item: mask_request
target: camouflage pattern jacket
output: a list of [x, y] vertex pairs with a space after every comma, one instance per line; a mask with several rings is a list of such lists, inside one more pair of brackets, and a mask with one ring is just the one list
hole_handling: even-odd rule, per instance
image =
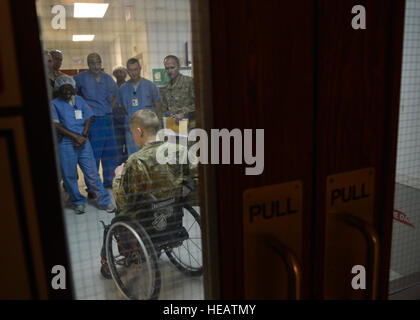
[[192, 77], [186, 76], [179, 74], [178, 78], [174, 84], [171, 84], [169, 81], [164, 87], [160, 89], [160, 92], [162, 99], [161, 116], [165, 116], [166, 111], [171, 115], [182, 113], [189, 119], [189, 129], [195, 128], [195, 100], [194, 83]]
[[[190, 166], [186, 164], [161, 164], [157, 161], [156, 154], [160, 145], [168, 151], [169, 142], [155, 141], [146, 144], [138, 151], [128, 158], [121, 174], [116, 176], [113, 181], [113, 192], [117, 207], [117, 215], [130, 215], [135, 217], [135, 213], [146, 207], [152, 199], [150, 193], [156, 198], [160, 200], [181, 196], [189, 192], [181, 184], [189, 179]], [[176, 144], [175, 148], [177, 159], [182, 156], [185, 156], [187, 151], [185, 147]]]

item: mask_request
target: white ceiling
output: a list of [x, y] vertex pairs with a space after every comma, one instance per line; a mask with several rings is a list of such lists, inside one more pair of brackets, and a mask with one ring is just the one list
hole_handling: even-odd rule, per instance
[[[190, 21], [190, 4], [189, 0], [78, 0], [37, 0], [37, 11], [42, 32], [41, 37], [44, 42], [67, 41], [72, 41], [72, 34], [95, 34], [95, 42], [106, 42], [113, 41], [118, 35], [127, 34], [131, 34], [134, 32], [145, 32], [145, 25], [149, 23], [186, 22]], [[73, 2], [80, 2], [109, 3], [110, 5], [103, 19], [79, 19], [73, 18]], [[55, 15], [51, 11], [54, 5], [63, 5], [66, 9], [66, 30], [54, 30], [51, 25], [51, 21]], [[125, 17], [126, 10], [131, 10], [131, 20], [127, 21]]]

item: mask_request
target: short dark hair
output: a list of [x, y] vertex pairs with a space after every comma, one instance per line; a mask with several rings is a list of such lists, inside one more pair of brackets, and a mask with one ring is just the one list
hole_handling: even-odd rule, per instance
[[62, 52], [59, 50], [58, 50], [54, 49], [56, 50], [52, 50], [49, 52], [54, 58], [54, 56], [59, 55], [63, 56]]
[[166, 59], [171, 59], [175, 60], [175, 64], [176, 63], [178, 67], [180, 67], [180, 63], [179, 58], [174, 55], [169, 55], [165, 57], [163, 61], [168, 60]]
[[127, 64], [127, 68], [129, 64], [133, 64], [137, 63], [139, 66], [140, 68], [141, 66], [139, 60], [136, 58], [131, 58], [127, 61], [126, 66]]
[[87, 60], [88, 64], [92, 63], [93, 62], [98, 62], [98, 60], [101, 64], [102, 62], [102, 60], [99, 54], [97, 53], [91, 53], [87, 56]]

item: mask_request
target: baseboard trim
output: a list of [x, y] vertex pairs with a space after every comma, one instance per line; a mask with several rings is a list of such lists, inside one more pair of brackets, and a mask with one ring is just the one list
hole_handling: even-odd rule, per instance
[[418, 273], [411, 274], [407, 276], [401, 277], [389, 282], [389, 300], [399, 300], [404, 299], [415, 300], [420, 299], [420, 272], [416, 272]]
[[409, 176], [404, 174], [396, 173], [396, 175], [395, 182], [397, 183], [418, 189], [420, 189], [420, 178], [415, 177], [413, 176]]

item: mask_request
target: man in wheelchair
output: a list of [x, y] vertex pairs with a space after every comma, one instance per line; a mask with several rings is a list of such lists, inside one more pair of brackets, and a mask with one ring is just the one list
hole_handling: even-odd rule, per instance
[[[110, 228], [115, 222], [128, 220], [137, 222], [141, 225], [141, 229], [145, 231], [157, 256], [162, 249], [167, 252], [173, 248], [180, 245], [182, 241], [188, 238], [188, 233], [182, 225], [183, 209], [186, 194], [191, 193], [191, 186], [195, 184], [193, 178], [197, 177], [197, 167], [189, 164], [182, 164], [181, 158], [187, 155], [187, 149], [179, 144], [173, 146], [178, 160], [176, 164], [162, 164], [157, 161], [156, 155], [158, 148], [170, 142], [158, 141], [156, 136], [160, 128], [160, 122], [156, 114], [149, 110], [139, 110], [132, 117], [130, 121], [130, 129], [134, 142], [139, 146], [140, 150], [130, 156], [124, 164], [116, 168], [113, 183], [113, 192], [117, 208], [116, 215], [109, 226], [105, 226], [103, 245], [101, 252], [101, 272], [104, 277], [111, 278], [108, 262], [106, 258], [106, 237]], [[134, 236], [116, 231], [112, 234], [118, 244], [118, 252], [125, 258], [124, 263], [129, 263], [140, 257], [133, 257], [133, 245], [129, 238]]]

